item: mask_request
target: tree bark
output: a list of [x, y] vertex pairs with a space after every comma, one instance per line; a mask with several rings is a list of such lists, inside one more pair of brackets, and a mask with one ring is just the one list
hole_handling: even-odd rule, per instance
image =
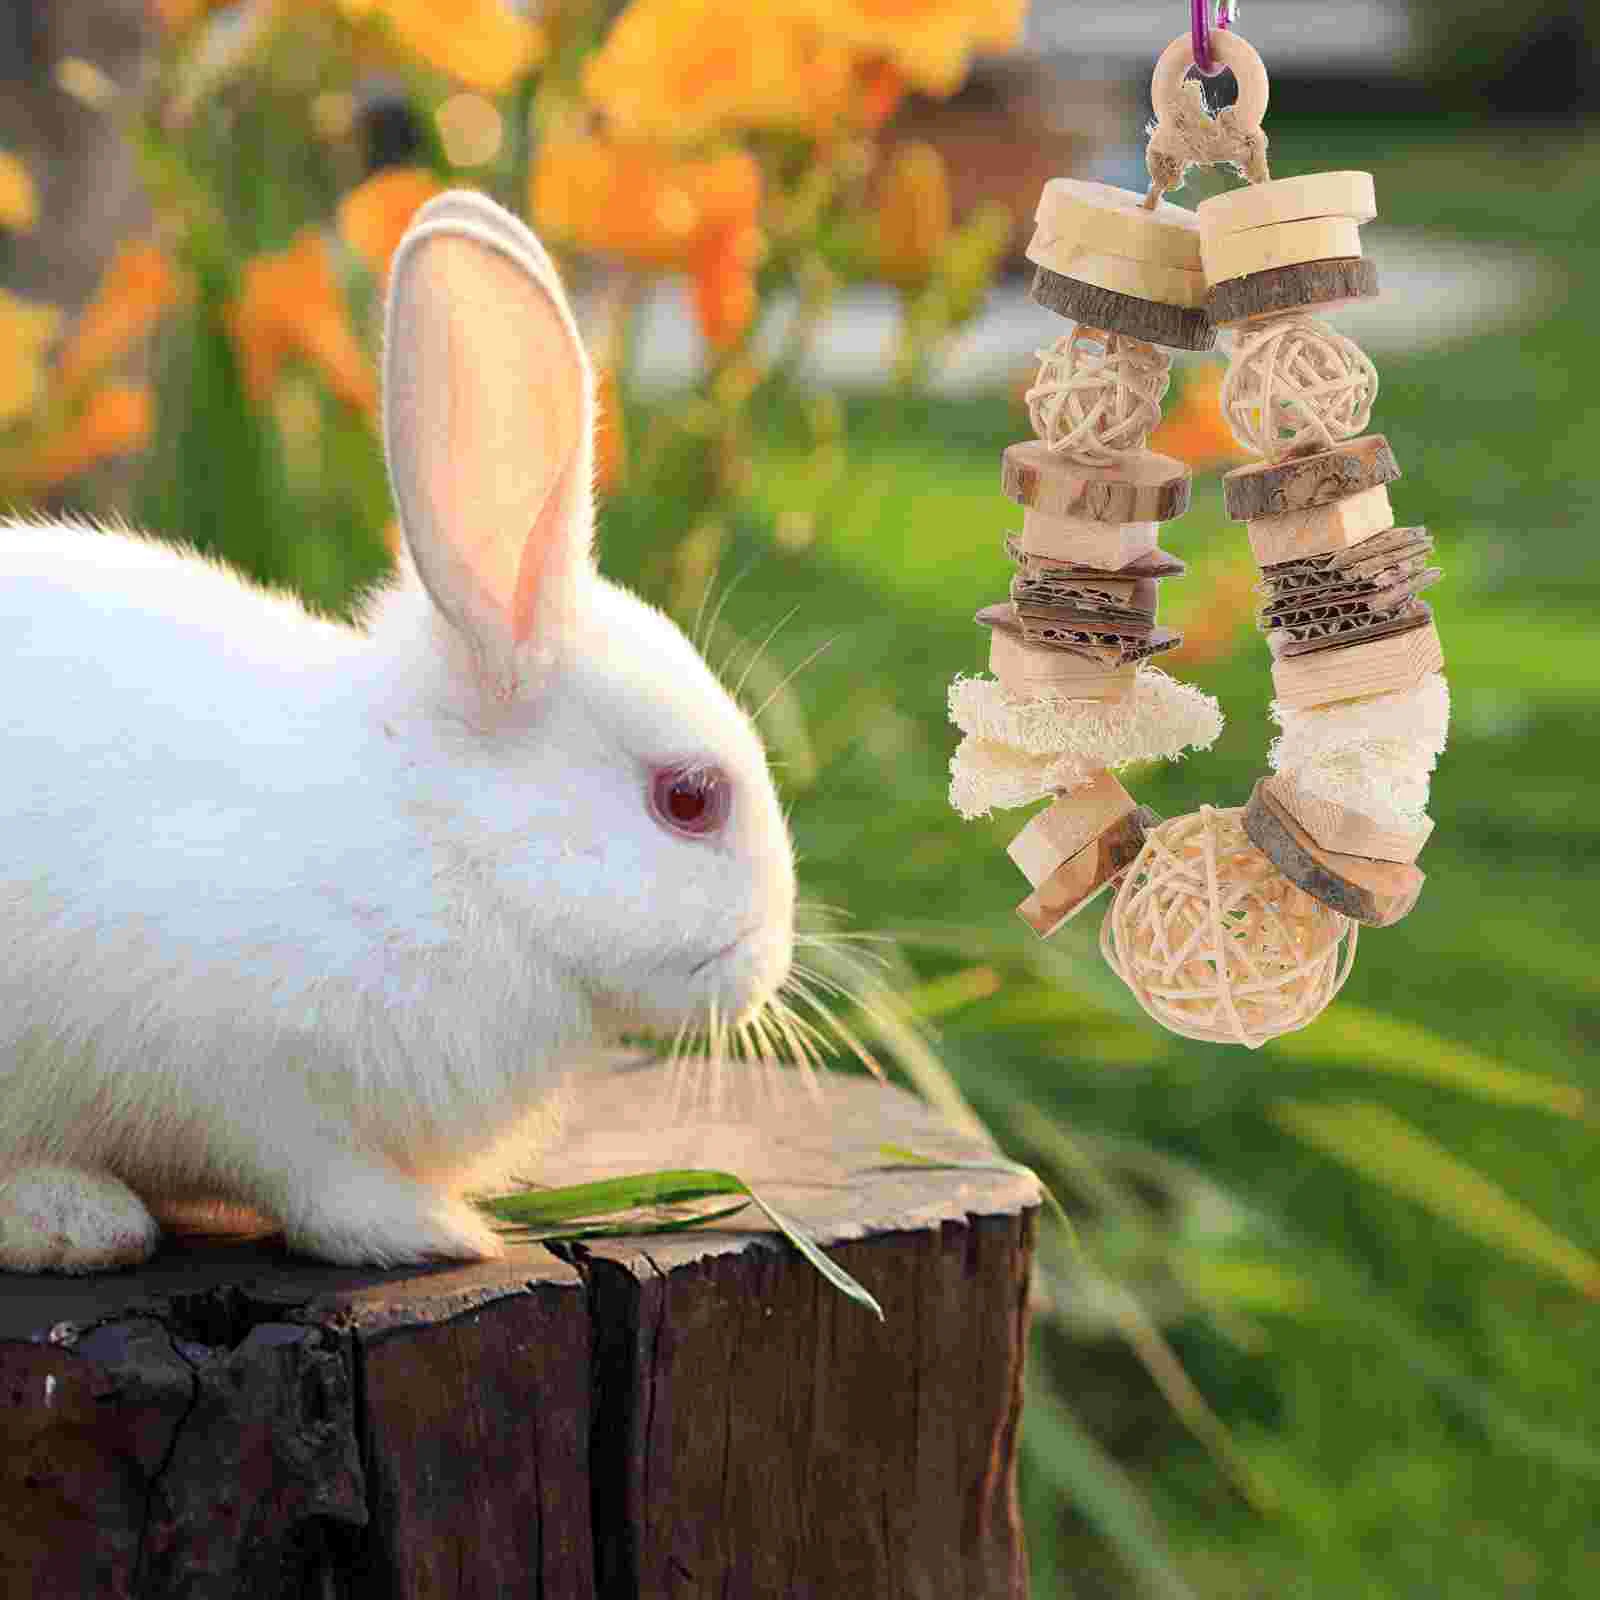
[[855, 1595], [1020, 1600], [1027, 1590], [1014, 1481], [1036, 1186], [1009, 1173], [884, 1168], [882, 1143], [968, 1160], [990, 1154], [904, 1094], [862, 1079], [826, 1078], [813, 1104], [787, 1073], [772, 1104], [752, 1074], [729, 1086], [734, 1107], [674, 1123], [663, 1069], [619, 1058], [579, 1087], [580, 1106], [540, 1176], [550, 1184], [683, 1165], [731, 1168], [813, 1232], [882, 1302], [885, 1322], [839, 1295], [773, 1231], [743, 1217], [693, 1234], [612, 1240], [561, 1250], [520, 1244], [498, 1263], [393, 1272], [348, 1270], [290, 1258], [278, 1238], [173, 1238], [145, 1269], [84, 1279], [7, 1277], [0, 1298], [0, 1596], [479, 1597], [526, 1595], [551, 1600]]

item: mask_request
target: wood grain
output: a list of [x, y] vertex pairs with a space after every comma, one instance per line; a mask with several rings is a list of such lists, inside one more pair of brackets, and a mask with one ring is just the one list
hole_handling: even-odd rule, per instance
[[1200, 227], [1196, 212], [1164, 199], [1148, 210], [1142, 193], [1090, 180], [1058, 177], [1044, 184], [1035, 214], [1036, 229], [1026, 257], [1037, 264], [1051, 266], [1053, 257], [1081, 250], [1099, 254], [1121, 256], [1191, 271], [1201, 270]]
[[1311, 218], [1342, 217], [1364, 224], [1378, 215], [1372, 175], [1358, 171], [1334, 171], [1274, 180], [1236, 188], [1201, 201], [1194, 212], [1202, 240], [1276, 224]]
[[1117, 819], [1094, 840], [1064, 862], [1017, 907], [1017, 913], [1041, 939], [1052, 936], [1106, 888], [1111, 886], [1141, 853], [1146, 832], [1161, 821], [1151, 809], [1141, 806]]
[[1305, 707], [1393, 692], [1408, 688], [1430, 672], [1443, 671], [1442, 647], [1432, 621], [1388, 636], [1302, 655], [1286, 655], [1272, 661], [1275, 697], [1288, 706]]
[[1023, 1600], [1025, 1577], [1014, 1481], [1036, 1185], [1011, 1173], [884, 1169], [883, 1142], [962, 1160], [989, 1154], [905, 1094], [861, 1078], [824, 1077], [814, 1104], [788, 1074], [729, 1073], [722, 1103], [673, 1113], [673, 1084], [658, 1065], [618, 1055], [590, 1076], [541, 1181], [560, 1183], [675, 1166], [731, 1167], [755, 1183], [879, 1295], [887, 1323], [842, 1298], [759, 1219], [671, 1239], [614, 1241], [561, 1259], [544, 1246], [520, 1245], [492, 1264], [387, 1272], [342, 1269], [288, 1258], [279, 1238], [173, 1237], [144, 1269], [80, 1279], [7, 1277], [0, 1312], [0, 1596], [288, 1600], [375, 1595], [433, 1600], [642, 1600], [642, 1596], [947, 1595], [956, 1600]]
[[1257, 782], [1244, 816], [1244, 828], [1251, 841], [1297, 886], [1334, 910], [1368, 926], [1388, 926], [1402, 919], [1416, 905], [1425, 876], [1415, 865], [1376, 860], [1327, 850], [1316, 842], [1287, 811], [1273, 793], [1267, 780]]
[[1217, 237], [1206, 244], [1203, 253], [1205, 275], [1210, 285], [1279, 268], [1335, 258], [1358, 257], [1362, 254], [1358, 226], [1353, 220], [1341, 217], [1320, 217], [1265, 226]]
[[1313, 261], [1275, 268], [1216, 283], [1209, 291], [1206, 304], [1212, 319], [1221, 328], [1259, 317], [1293, 311], [1331, 310], [1359, 299], [1376, 297], [1379, 293], [1377, 267], [1369, 257], [1349, 257], [1340, 259]]
[[1136, 809], [1136, 802], [1112, 773], [1104, 769], [1089, 783], [1057, 797], [1052, 804], [1032, 817], [1007, 847], [1007, 853], [1036, 890], [1071, 857], [1078, 853], [1110, 826]]
[[1008, 445], [1003, 454], [1002, 490], [1015, 503], [1054, 517], [1085, 519], [1110, 524], [1158, 522], [1176, 518], [1189, 508], [1192, 478], [1188, 467], [1173, 458], [1149, 450], [1111, 467], [1087, 467], [1052, 452], [1038, 439]]
[[1025, 554], [1104, 571], [1116, 571], [1157, 554], [1159, 524], [1153, 521], [1120, 524], [1103, 522], [1084, 517], [1060, 517], [1026, 508], [1019, 548]]
[[1277, 462], [1261, 462], [1230, 470], [1223, 477], [1226, 510], [1231, 519], [1247, 521], [1290, 515], [1356, 495], [1396, 480], [1402, 475], [1386, 438], [1378, 433], [1343, 442], [1334, 448]]
[[1029, 293], [1036, 302], [1070, 320], [1168, 348], [1195, 351], [1210, 351], [1216, 343], [1216, 324], [1207, 308], [1170, 305], [1093, 285], [1044, 267], [1036, 267]]
[[1434, 822], [1425, 816], [1417, 825], [1388, 824], [1304, 791], [1290, 775], [1279, 773], [1266, 786], [1279, 804], [1323, 850], [1380, 860], [1412, 864], [1434, 829]]
[[1319, 505], [1306, 506], [1282, 513], [1255, 517], [1247, 521], [1247, 533], [1254, 557], [1260, 566], [1269, 567], [1338, 551], [1354, 546], [1394, 526], [1394, 514], [1386, 485], [1382, 483]]

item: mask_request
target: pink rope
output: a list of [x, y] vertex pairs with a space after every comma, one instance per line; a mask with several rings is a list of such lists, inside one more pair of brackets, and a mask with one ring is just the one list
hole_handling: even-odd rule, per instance
[[[1213, 55], [1210, 46], [1211, 21], [1210, 16], [1212, 0], [1191, 0], [1191, 32], [1195, 67], [1203, 77], [1215, 77], [1224, 69]], [[1215, 27], [1226, 30], [1231, 21], [1231, 0], [1218, 0], [1218, 11]]]

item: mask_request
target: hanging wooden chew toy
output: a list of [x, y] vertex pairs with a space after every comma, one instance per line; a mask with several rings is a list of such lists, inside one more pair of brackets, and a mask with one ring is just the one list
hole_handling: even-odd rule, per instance
[[[1445, 742], [1449, 706], [1437, 633], [1420, 592], [1439, 578], [1425, 528], [1396, 526], [1387, 488], [1401, 473], [1384, 436], [1365, 433], [1379, 385], [1375, 367], [1353, 342], [1310, 314], [1378, 293], [1375, 267], [1362, 256], [1359, 227], [1377, 214], [1371, 176], [1342, 171], [1271, 181], [1260, 122], [1269, 98], [1260, 56], [1236, 33], [1210, 30], [1209, 0], [1192, 0], [1194, 30], [1165, 49], [1153, 74], [1148, 194], [1063, 178], [1047, 183], [1035, 218], [1033, 299], [1078, 324], [1046, 350], [1026, 401], [1037, 438], [1005, 450], [1001, 486], [1024, 514], [1004, 548], [1016, 565], [1009, 600], [977, 614], [991, 632], [990, 679], [958, 678], [950, 690], [951, 718], [965, 735], [952, 760], [951, 801], [965, 817], [1051, 797], [1008, 847], [1033, 889], [1018, 913], [1047, 938], [1103, 889], [1116, 888], [1101, 931], [1102, 953], [1151, 1017], [1183, 1036], [1255, 1046], [1315, 1020], [1350, 974], [1360, 924], [1387, 926], [1412, 909], [1424, 878], [1413, 862], [1433, 827], [1425, 813], [1429, 773]], [[1147, 448], [1169, 381], [1170, 349], [1210, 350], [1222, 328], [1232, 347], [1220, 403], [1236, 438], [1262, 461], [1224, 476], [1228, 514], [1243, 521], [1262, 575], [1260, 625], [1269, 640], [1280, 735], [1247, 805], [1158, 820], [1123, 788], [1111, 769], [1210, 746], [1222, 727], [1216, 701], [1151, 664], [1181, 637], [1156, 625], [1158, 583], [1184, 567], [1158, 547], [1159, 525], [1188, 509], [1188, 470]], [[1249, 184], [1187, 210], [1162, 198], [1194, 164], [1230, 163]], [[1213, 116], [1191, 68], [1232, 69], [1239, 87], [1237, 103]]]

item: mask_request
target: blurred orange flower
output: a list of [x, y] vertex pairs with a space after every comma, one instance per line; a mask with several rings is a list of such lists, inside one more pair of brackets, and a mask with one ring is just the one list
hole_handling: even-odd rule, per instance
[[446, 188], [432, 173], [420, 168], [390, 168], [377, 173], [346, 194], [338, 205], [337, 221], [340, 232], [381, 282], [386, 280], [391, 258], [417, 209]]
[[0, 288], [0, 426], [28, 415], [44, 392], [45, 353], [59, 332], [61, 317], [58, 308], [25, 301]]
[[764, 8], [761, 18], [733, 19], [717, 0], [633, 0], [584, 70], [584, 92], [620, 136], [684, 142], [737, 128], [797, 128], [823, 134], [866, 98], [859, 81], [860, 55], [843, 41], [825, 36], [804, 6]]
[[1241, 447], [1226, 423], [1219, 403], [1224, 371], [1214, 365], [1188, 374], [1177, 399], [1149, 439], [1150, 448], [1198, 468], [1250, 459], [1250, 454]]
[[757, 305], [754, 269], [760, 257], [762, 240], [759, 231], [749, 223], [735, 221], [708, 230], [698, 241], [690, 259], [691, 297], [701, 334], [715, 351], [724, 351], [738, 342], [752, 321]]
[[314, 226], [300, 230], [287, 250], [254, 258], [244, 266], [240, 296], [226, 309], [226, 324], [237, 348], [247, 391], [255, 405], [265, 405], [285, 361], [302, 358], [317, 367], [335, 396], [373, 420], [378, 410], [377, 383], [367, 356], [352, 329], [324, 239]]
[[599, 368], [597, 379], [595, 442], [595, 456], [597, 491], [602, 497], [619, 486], [623, 477], [625, 461], [625, 425], [615, 367], [607, 362]]
[[639, 265], [660, 268], [682, 267], [708, 232], [733, 225], [753, 226], [761, 200], [761, 171], [753, 156], [739, 150], [708, 157], [681, 157], [656, 145], [585, 138], [547, 141], [530, 176], [529, 209], [539, 225], [589, 250], [620, 255]]
[[84, 310], [59, 362], [59, 376], [68, 386], [84, 382], [116, 360], [148, 332], [181, 295], [179, 275], [160, 248], [150, 241], [127, 241], [118, 246], [101, 279], [96, 295]]
[[15, 474], [19, 486], [26, 492], [38, 494], [53, 488], [107, 458], [144, 448], [153, 434], [154, 398], [149, 385], [111, 381], [94, 391], [73, 422], [30, 454]]
[[33, 180], [26, 166], [16, 157], [8, 152], [0, 151], [0, 226], [17, 231], [29, 231], [36, 225], [38, 213], [37, 194]]
[[1259, 602], [1254, 589], [1260, 575], [1246, 552], [1230, 556], [1220, 568], [1206, 573], [1201, 606], [1182, 615], [1178, 623], [1184, 643], [1162, 662], [1181, 672], [1227, 660], [1238, 647], [1242, 636], [1253, 619]]
[[548, 44], [543, 29], [501, 0], [338, 0], [339, 9], [352, 21], [381, 18], [404, 49], [430, 65], [489, 95], [506, 94], [542, 57]]
[[896, 145], [880, 192], [876, 240], [879, 271], [889, 282], [912, 286], [925, 280], [952, 227], [952, 206], [946, 164], [936, 148], [922, 141], [906, 141]]
[[804, 0], [799, 10], [826, 35], [864, 54], [885, 57], [914, 86], [935, 96], [948, 96], [964, 81], [973, 52], [1013, 50], [1020, 40], [1027, 0]]
[[213, 11], [228, 3], [230, 0], [149, 0], [149, 6], [156, 19], [169, 31], [182, 32]]

